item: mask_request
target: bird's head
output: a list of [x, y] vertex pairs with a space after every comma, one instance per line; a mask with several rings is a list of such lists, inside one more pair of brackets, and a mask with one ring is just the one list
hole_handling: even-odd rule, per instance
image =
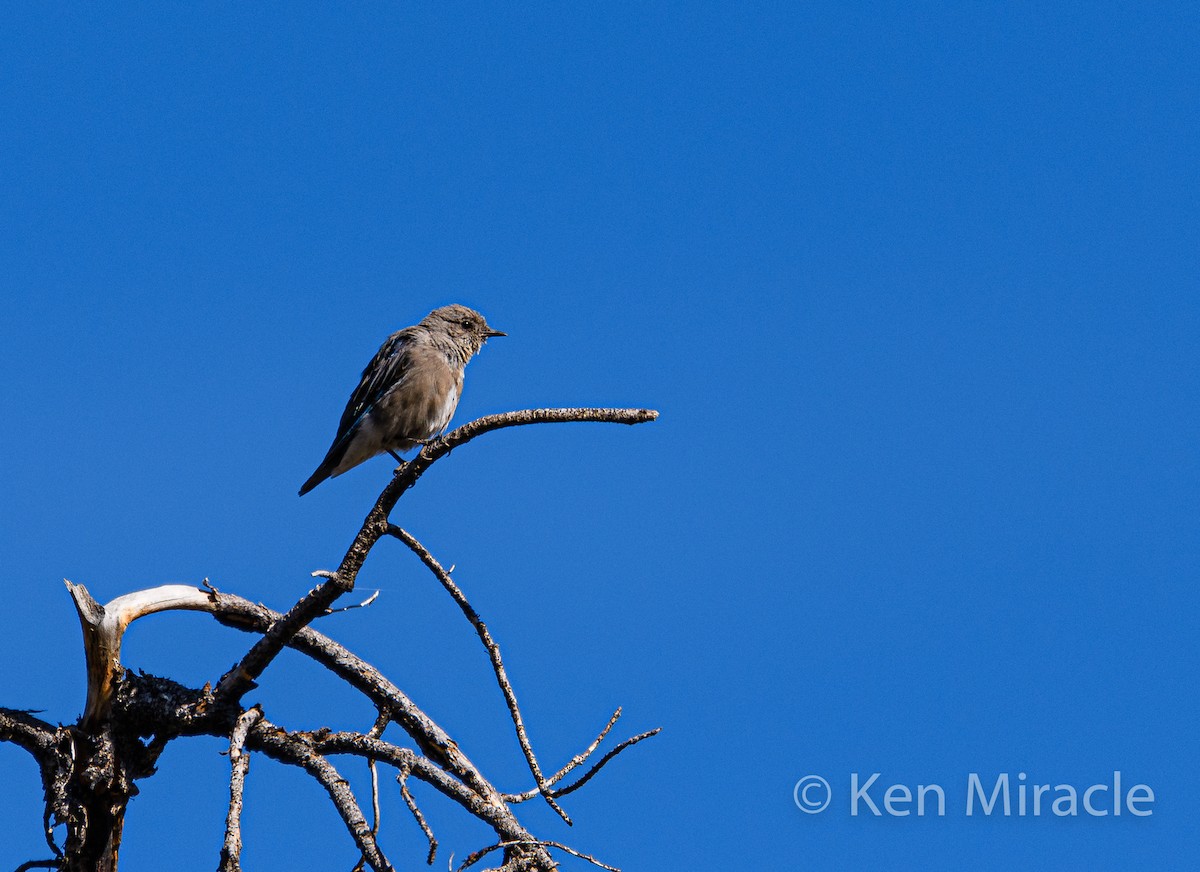
[[433, 310], [421, 323], [428, 328], [449, 337], [456, 346], [465, 352], [466, 359], [478, 353], [488, 338], [498, 336], [506, 336], [503, 332], [492, 329], [481, 314], [474, 310], [459, 304], [453, 304]]

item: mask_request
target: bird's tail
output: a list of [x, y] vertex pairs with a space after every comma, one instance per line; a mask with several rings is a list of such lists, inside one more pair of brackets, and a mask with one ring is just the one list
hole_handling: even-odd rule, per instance
[[332, 466], [327, 462], [323, 462], [304, 483], [299, 490], [299, 496], [303, 496], [330, 477]]
[[303, 496], [325, 480], [346, 470], [339, 470], [339, 465], [342, 463], [348, 449], [357, 432], [358, 427], [352, 427], [349, 431], [337, 438], [331, 446], [322, 462], [300, 489], [298, 495]]

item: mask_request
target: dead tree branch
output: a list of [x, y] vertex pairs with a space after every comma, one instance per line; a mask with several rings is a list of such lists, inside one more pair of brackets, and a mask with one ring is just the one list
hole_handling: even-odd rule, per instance
[[117, 597], [104, 606], [100, 606], [83, 586], [64, 580], [75, 605], [83, 632], [88, 679], [87, 702], [80, 725], [84, 730], [94, 727], [107, 718], [112, 699], [114, 677], [120, 666], [120, 651], [123, 634], [130, 623], [143, 616], [167, 610], [207, 610], [204, 593], [188, 585], [166, 585]]
[[406, 764], [401, 766], [397, 779], [401, 792], [402, 797], [419, 826], [429, 842], [429, 851], [427, 857], [427, 865], [432, 865], [436, 856], [438, 842], [411, 794], [407, 784], [408, 778], [411, 773], [411, 767]]
[[30, 711], [0, 708], [0, 740], [13, 743], [27, 751], [36, 761], [43, 773], [53, 770], [58, 743], [58, 732], [55, 727], [37, 717]]
[[535, 844], [540, 847], [551, 847], [586, 861], [610, 872], [622, 872], [618, 868], [603, 863], [592, 856], [585, 854], [558, 842], [543, 840], [536, 840], [532, 842], [503, 842], [492, 845], [473, 853], [457, 868], [456, 872], [461, 872], [473, 865], [489, 853], [501, 849], [510, 849], [516, 846]]
[[16, 868], [13, 872], [28, 872], [28, 870], [41, 868], [54, 869], [60, 868], [61, 864], [61, 859], [54, 858], [54, 859], [37, 860], [27, 861]]
[[229, 811], [227, 817], [225, 838], [220, 857], [219, 872], [240, 872], [241, 832], [241, 814], [243, 803], [244, 781], [249, 768], [249, 755], [244, 749], [247, 735], [251, 727], [262, 718], [261, 708], [255, 706], [238, 716], [230, 737], [229, 757], [231, 764]]
[[353, 589], [357, 575], [374, 545], [387, 530], [388, 517], [400, 498], [434, 462], [480, 435], [497, 429], [543, 423], [595, 422], [635, 424], [653, 421], [658, 415], [657, 411], [642, 409], [566, 408], [526, 410], [486, 416], [472, 421], [429, 443], [411, 460], [399, 467], [392, 480], [383, 490], [348, 549], [335, 575], [304, 596], [253, 646], [236, 666], [222, 678], [216, 693], [225, 701], [236, 701], [253, 686], [255, 681], [295, 634], [325, 612], [338, 597]]
[[393, 868], [378, 846], [375, 836], [367, 822], [346, 780], [319, 750], [310, 737], [303, 733], [291, 733], [263, 719], [256, 725], [247, 740], [273, 758], [302, 768], [316, 779], [325, 789], [363, 857], [375, 872], [392, 872]]

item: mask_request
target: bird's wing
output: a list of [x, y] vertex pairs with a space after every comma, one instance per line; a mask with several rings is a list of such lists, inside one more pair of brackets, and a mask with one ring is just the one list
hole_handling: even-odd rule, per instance
[[404, 379], [410, 368], [410, 352], [417, 328], [409, 327], [392, 334], [384, 343], [363, 371], [360, 382], [352, 394], [342, 415], [335, 440], [335, 444], [358, 422], [360, 418], [392, 388]]

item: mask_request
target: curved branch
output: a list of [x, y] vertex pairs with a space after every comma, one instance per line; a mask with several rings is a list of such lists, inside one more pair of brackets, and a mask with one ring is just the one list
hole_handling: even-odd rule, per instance
[[57, 869], [61, 868], [62, 862], [60, 858], [52, 858], [54, 859], [36, 860], [27, 861], [16, 868], [13, 872], [29, 872], [29, 870], [42, 868], [51, 869]]
[[[406, 751], [399, 756], [394, 745], [367, 737], [355, 748], [368, 749], [362, 756], [372, 756], [396, 766], [411, 765], [413, 775], [430, 784], [490, 826], [502, 840], [532, 838], [502, 799], [500, 794], [466, 756], [448, 734], [379, 671], [309, 626], [295, 636], [289, 646], [306, 654], [367, 696], [377, 708], [409, 733], [428, 758]], [[138, 735], [198, 735], [228, 736], [238, 713], [219, 703], [212, 691], [190, 689], [169, 680], [126, 672], [118, 699], [124, 724], [138, 724]], [[211, 590], [205, 594], [209, 610], [220, 623], [248, 632], [260, 632], [280, 618], [278, 613], [234, 595]], [[267, 747], [256, 743], [262, 725], [251, 733], [246, 746], [271, 753]], [[359, 753], [355, 750], [330, 750], [323, 746], [317, 749], [320, 753]]]
[[63, 580], [74, 602], [83, 632], [88, 685], [86, 706], [80, 724], [86, 731], [107, 719], [111, 708], [114, 682], [119, 663], [123, 633], [133, 621], [146, 615], [168, 610], [207, 610], [207, 597], [195, 587], [184, 585], [165, 585], [120, 596], [101, 607], [84, 586]]
[[[348, 754], [380, 760], [427, 783], [491, 827], [504, 843], [514, 847], [540, 844], [518, 821], [506, 803], [545, 794], [540, 790], [531, 791], [529, 797], [503, 795], [496, 790], [461, 751], [455, 742], [398, 688], [372, 666], [308, 626], [293, 637], [289, 646], [317, 661], [367, 696], [381, 712], [371, 734], [347, 733], [292, 734], [263, 723], [250, 732], [245, 747], [263, 751], [278, 760], [303, 766], [320, 781], [338, 803], [339, 776], [321, 755]], [[229, 735], [238, 713], [219, 703], [211, 690], [190, 690], [167, 680], [127, 673], [119, 687], [130, 686], [122, 695], [122, 723], [140, 723], [139, 735]], [[261, 632], [279, 621], [279, 613], [234, 595], [210, 590], [189, 589], [188, 603], [203, 601], [205, 609], [224, 625], [251, 632]], [[427, 758], [378, 739], [376, 733], [392, 719], [412, 736]], [[549, 791], [552, 797], [575, 791], [624, 748], [654, 734], [657, 730], [627, 740], [610, 752], [580, 780], [565, 789]], [[594, 751], [615, 722], [619, 709], [590, 747], [546, 782], [549, 787]], [[360, 812], [356, 818], [344, 801], [339, 809], [356, 839], [362, 838], [356, 828], [359, 818], [366, 829], [366, 844], [372, 844], [370, 830]], [[29, 733], [48, 741], [50, 725], [41, 724], [42, 730]], [[363, 851], [373, 867], [383, 856]], [[20, 712], [17, 720], [39, 721]]]
[[524, 410], [486, 416], [468, 423], [429, 443], [410, 461], [400, 466], [371, 509], [334, 575], [304, 596], [257, 641], [237, 665], [221, 679], [217, 689], [218, 700], [233, 703], [247, 692], [270, 663], [299, 631], [325, 612], [337, 598], [353, 589], [357, 575], [375, 543], [385, 534], [390, 513], [400, 498], [433, 463], [454, 449], [485, 433], [508, 427], [546, 423], [591, 422], [638, 424], [656, 420], [657, 411], [641, 409], [588, 408]]
[[28, 711], [0, 708], [0, 741], [10, 742], [24, 749], [33, 756], [39, 768], [45, 802], [43, 817], [43, 835], [48, 846], [58, 858], [63, 854], [54, 839], [52, 819], [64, 820], [68, 810], [65, 787], [71, 768], [71, 755], [64, 752], [64, 747], [71, 748], [73, 740], [70, 731], [65, 728], [56, 728]]
[[35, 716], [29, 711], [4, 708], [0, 708], [0, 741], [13, 743], [24, 749], [34, 757], [40, 768], [44, 770], [54, 765], [57, 745], [57, 731], [55, 727]]

